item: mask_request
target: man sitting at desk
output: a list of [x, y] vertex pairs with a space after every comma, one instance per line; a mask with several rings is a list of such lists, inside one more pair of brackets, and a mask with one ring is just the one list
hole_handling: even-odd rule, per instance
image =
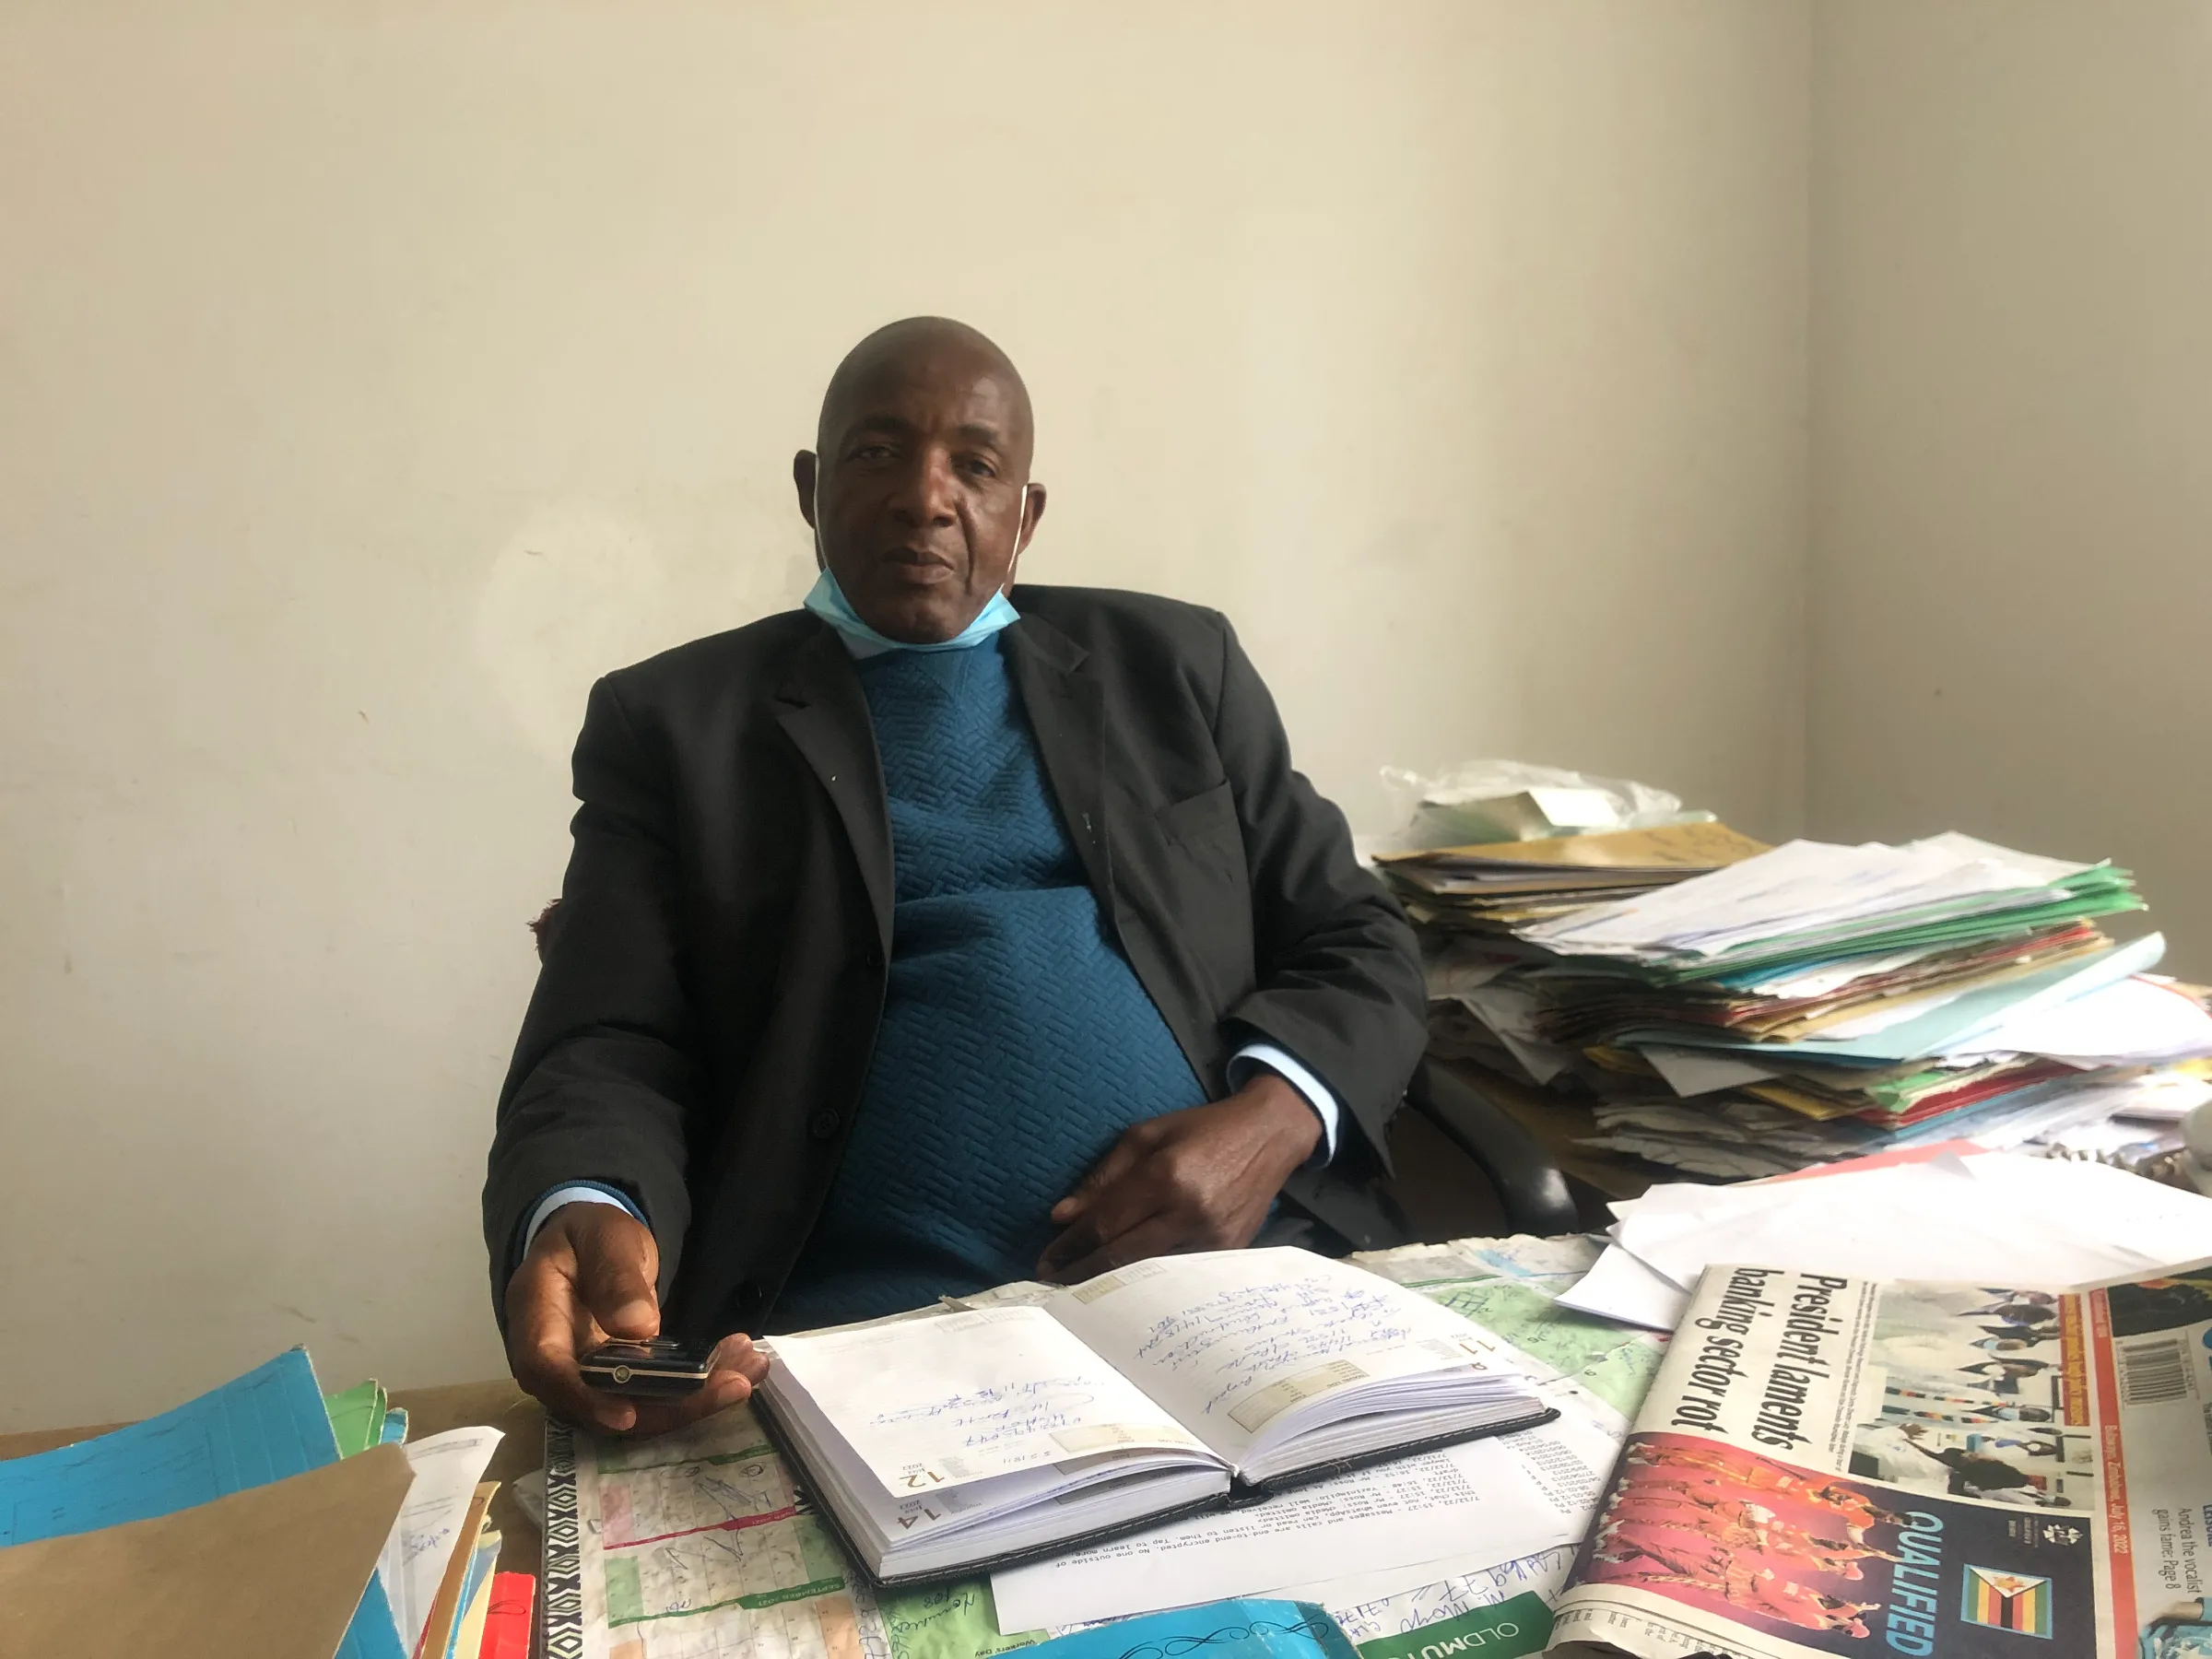
[[1042, 514], [1027, 388], [1003, 352], [963, 324], [916, 318], [870, 335], [837, 368], [794, 478], [823, 571], [804, 608], [680, 647], [597, 683], [574, 754], [573, 852], [500, 1109], [483, 1203], [494, 1287], [516, 1379], [568, 1420], [655, 1432], [743, 1398], [766, 1364], [741, 1335], [722, 1343], [708, 1387], [683, 1403], [638, 1405], [583, 1388], [575, 1360], [609, 1335], [711, 1337], [860, 1320], [1030, 1275], [1071, 1282], [1145, 1256], [1252, 1242], [1293, 1172], [1325, 1163], [1331, 1179], [1371, 1171], [1426, 1034], [1418, 957], [1402, 913], [1355, 860], [1343, 818], [1296, 771], [1270, 696], [1218, 613], [1134, 593], [1011, 585], [1018, 558]]

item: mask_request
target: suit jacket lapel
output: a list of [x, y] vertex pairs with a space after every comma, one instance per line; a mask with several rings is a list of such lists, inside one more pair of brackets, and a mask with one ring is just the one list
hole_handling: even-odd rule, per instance
[[1113, 894], [1111, 852], [1104, 809], [1105, 723], [1101, 688], [1094, 678], [1079, 671], [1087, 652], [1040, 618], [1029, 617], [1008, 627], [1001, 636], [1017, 690], [1022, 700], [1065, 822], [1095, 890], [1112, 917]]
[[774, 696], [776, 717], [820, 782], [841, 818], [872, 903], [881, 947], [889, 954], [894, 891], [893, 857], [885, 788], [868, 707], [842, 640], [826, 625], [794, 654], [788, 672]]

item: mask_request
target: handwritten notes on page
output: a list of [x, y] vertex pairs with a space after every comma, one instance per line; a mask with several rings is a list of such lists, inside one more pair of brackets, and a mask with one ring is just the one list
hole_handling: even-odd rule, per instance
[[475, 1491], [502, 1434], [486, 1427], [456, 1429], [404, 1447], [414, 1479], [378, 1561], [378, 1572], [404, 1643], [411, 1653], [422, 1635]]
[[1486, 1365], [1497, 1352], [1497, 1345], [1463, 1317], [1380, 1277], [1296, 1249], [1265, 1249], [1150, 1260], [1072, 1288], [1046, 1305], [1052, 1315], [1129, 1376], [1221, 1455], [1238, 1462], [1295, 1407], [1324, 1396], [1392, 1379]]
[[1042, 1310], [1016, 1305], [813, 1335], [775, 1337], [771, 1388], [800, 1392], [839, 1429], [873, 1476], [892, 1494], [935, 1490], [1112, 1450], [1194, 1449], [1194, 1436]]

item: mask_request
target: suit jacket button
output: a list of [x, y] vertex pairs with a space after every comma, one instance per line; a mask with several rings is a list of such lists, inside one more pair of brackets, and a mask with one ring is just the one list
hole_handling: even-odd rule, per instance
[[841, 1118], [835, 1111], [825, 1108], [817, 1111], [810, 1115], [808, 1122], [808, 1131], [817, 1140], [827, 1141], [835, 1137], [841, 1126]]
[[879, 945], [872, 944], [866, 947], [864, 957], [865, 965], [871, 970], [877, 970], [884, 966], [884, 955]]

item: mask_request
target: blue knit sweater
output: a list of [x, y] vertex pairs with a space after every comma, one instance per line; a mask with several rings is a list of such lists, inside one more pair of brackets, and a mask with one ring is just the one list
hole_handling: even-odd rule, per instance
[[872, 715], [888, 799], [897, 885], [887, 1003], [856, 1123], [821, 1217], [773, 1313], [773, 1324], [784, 1330], [865, 1318], [1029, 1276], [1053, 1230], [1048, 1214], [1131, 1124], [1204, 1101], [1201, 1083], [1110, 932], [1051, 794], [1033, 736], [995, 638], [971, 649], [940, 653], [891, 652], [855, 663]]

